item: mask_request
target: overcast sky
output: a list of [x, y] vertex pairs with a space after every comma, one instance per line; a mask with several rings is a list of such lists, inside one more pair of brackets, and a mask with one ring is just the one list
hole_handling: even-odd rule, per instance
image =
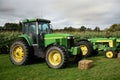
[[63, 28], [67, 26], [72, 26], [76, 28], [78, 28], [82, 25], [84, 25], [93, 29], [94, 27], [98, 26], [102, 29], [103, 29], [111, 25], [112, 24], [116, 23], [120, 23], [120, 9], [119, 11], [120, 0], [0, 0], [0, 25], [4, 25], [4, 23], [9, 22], [19, 22], [19, 20], [26, 18], [38, 18], [36, 17], [42, 18], [49, 19], [51, 20], [54, 27], [55, 28]]

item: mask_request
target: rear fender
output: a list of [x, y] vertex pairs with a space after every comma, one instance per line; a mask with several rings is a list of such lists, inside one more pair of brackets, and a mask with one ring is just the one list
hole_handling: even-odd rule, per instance
[[29, 44], [27, 45], [32, 46], [32, 42], [28, 36], [26, 35], [20, 35], [17, 37], [21, 38], [25, 39], [25, 41]]

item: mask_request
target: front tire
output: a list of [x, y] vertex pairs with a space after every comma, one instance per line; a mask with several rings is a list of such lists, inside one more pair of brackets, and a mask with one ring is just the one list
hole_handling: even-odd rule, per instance
[[10, 48], [10, 59], [13, 64], [18, 65], [24, 65], [29, 63], [32, 56], [30, 53], [30, 48], [25, 41], [21, 40], [20, 40], [13, 42], [13, 43]]
[[117, 53], [115, 51], [111, 50], [106, 50], [104, 53], [106, 58], [110, 58], [108, 59], [112, 58], [116, 58], [117, 57]]
[[52, 68], [56, 68], [57, 69], [66, 67], [66, 66], [68, 62], [68, 55], [65, 51], [64, 48], [57, 46], [52, 46], [49, 48], [48, 49], [46, 53], [46, 62], [48, 66], [48, 67]]

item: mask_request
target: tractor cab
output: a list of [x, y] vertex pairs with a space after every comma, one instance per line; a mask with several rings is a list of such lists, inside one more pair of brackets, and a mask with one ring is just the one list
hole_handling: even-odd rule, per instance
[[32, 42], [32, 44], [39, 44], [39, 41], [42, 41], [43, 37], [44, 39], [44, 34], [48, 34], [51, 33], [50, 25], [50, 21], [49, 20], [41, 19], [26, 19], [22, 21], [22, 30], [23, 34], [27, 34], [31, 40]]

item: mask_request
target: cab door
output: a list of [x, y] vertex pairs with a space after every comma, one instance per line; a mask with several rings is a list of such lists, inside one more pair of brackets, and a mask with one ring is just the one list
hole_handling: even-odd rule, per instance
[[36, 22], [33, 22], [29, 23], [25, 23], [24, 26], [23, 33], [28, 35], [31, 40], [33, 44], [37, 44], [37, 33]]

